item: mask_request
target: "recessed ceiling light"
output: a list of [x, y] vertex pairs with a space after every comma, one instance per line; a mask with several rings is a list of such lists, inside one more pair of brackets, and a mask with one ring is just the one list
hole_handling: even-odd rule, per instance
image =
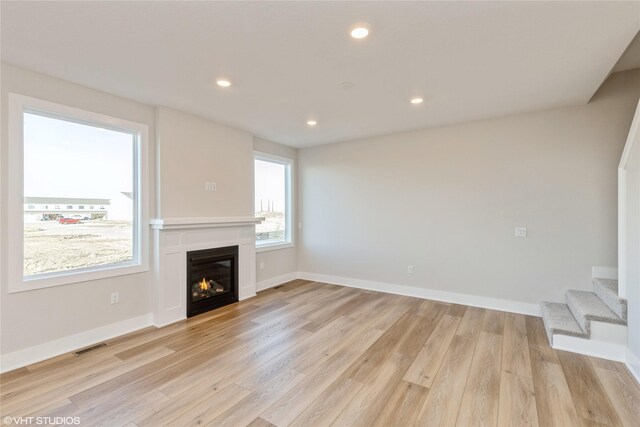
[[360, 26], [355, 28], [351, 31], [351, 35], [353, 38], [360, 39], [367, 37], [369, 30], [364, 27]]
[[228, 87], [231, 86], [231, 82], [229, 80], [225, 79], [218, 79], [216, 82], [218, 86], [224, 87]]
[[423, 98], [421, 97], [415, 97], [410, 100], [411, 104], [413, 104], [415, 105], [423, 103]]
[[317, 125], [317, 121], [315, 120], [308, 120], [306, 125], [313, 126]]

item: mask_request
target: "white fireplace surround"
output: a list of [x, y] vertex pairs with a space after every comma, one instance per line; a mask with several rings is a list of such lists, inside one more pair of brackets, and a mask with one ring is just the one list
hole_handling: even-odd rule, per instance
[[263, 218], [247, 217], [228, 217], [224, 218], [174, 218], [152, 219], [150, 223], [154, 238], [153, 271], [154, 275], [153, 288], [153, 322], [158, 328], [186, 318], [186, 253], [190, 251], [231, 246], [238, 246], [239, 251], [238, 274], [238, 297], [242, 300], [256, 295], [255, 255], [255, 225], [263, 221]]

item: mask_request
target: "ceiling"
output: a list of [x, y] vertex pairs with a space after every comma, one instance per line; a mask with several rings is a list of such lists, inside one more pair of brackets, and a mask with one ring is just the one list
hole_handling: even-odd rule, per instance
[[[179, 2], [1, 2], [1, 57], [3, 61], [142, 102], [176, 108], [246, 130], [264, 138], [296, 147], [308, 146], [420, 128], [450, 124], [520, 112], [588, 102], [640, 28], [640, 2]], [[358, 21], [370, 25], [370, 36], [359, 41], [349, 37], [349, 30]], [[225, 90], [214, 85], [217, 77], [228, 77], [234, 84]], [[410, 105], [409, 98], [420, 95], [426, 100], [419, 106]], [[310, 118], [319, 121], [313, 129], [305, 124]], [[341, 82], [353, 82], [352, 89], [341, 89]]]

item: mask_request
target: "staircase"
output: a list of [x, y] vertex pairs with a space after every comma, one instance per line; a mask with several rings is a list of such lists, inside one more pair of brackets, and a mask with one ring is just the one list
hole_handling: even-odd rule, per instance
[[[618, 296], [618, 280], [603, 279], [595, 278], [593, 282], [593, 292], [572, 290], [567, 291], [565, 295], [566, 303], [543, 302], [541, 306], [544, 324], [550, 345], [555, 348], [559, 346], [554, 344], [554, 336], [556, 341], [562, 341], [562, 347], [586, 348], [583, 341], [595, 338], [604, 344], [626, 336], [627, 312], [627, 304], [626, 300]], [[593, 337], [594, 327], [598, 329], [598, 337]], [[573, 337], [581, 339], [577, 342], [567, 337]], [[617, 342], [616, 344], [625, 344]]]

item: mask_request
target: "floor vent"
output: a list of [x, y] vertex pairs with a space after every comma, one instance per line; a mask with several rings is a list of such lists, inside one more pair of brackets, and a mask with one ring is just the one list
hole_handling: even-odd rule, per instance
[[105, 346], [108, 345], [105, 343], [100, 343], [95, 345], [76, 351], [72, 353], [76, 356], [79, 356], [89, 352]]

